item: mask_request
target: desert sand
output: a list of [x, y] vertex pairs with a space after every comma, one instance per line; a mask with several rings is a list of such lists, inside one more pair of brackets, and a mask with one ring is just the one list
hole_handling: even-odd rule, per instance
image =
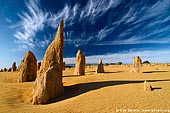
[[[143, 65], [141, 68], [144, 73], [130, 73], [131, 65], [114, 65], [104, 66], [105, 73], [96, 73], [96, 66], [87, 66], [85, 70], [85, 75], [80, 76], [74, 75], [74, 68], [66, 68], [63, 72], [63, 76], [64, 94], [57, 98], [52, 100], [51, 103], [44, 105], [33, 105], [29, 102], [31, 93], [34, 85], [34, 81], [30, 82], [18, 83], [19, 76], [19, 72], [0, 72], [0, 113], [113, 113], [130, 112], [131, 109], [133, 113], [141, 112], [146, 113], [156, 113], [159, 111], [142, 111], [145, 110], [160, 110], [159, 113], [166, 112], [170, 109], [170, 66], [161, 64], [163, 65], [153, 65], [151, 66], [147, 65]], [[144, 91], [143, 84], [145, 79], [153, 86], [153, 91]]]

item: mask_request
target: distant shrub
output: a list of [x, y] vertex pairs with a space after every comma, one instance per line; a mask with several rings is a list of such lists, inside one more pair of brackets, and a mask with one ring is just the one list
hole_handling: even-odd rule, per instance
[[107, 66], [110, 64], [108, 63], [103, 64]]
[[86, 66], [92, 66], [92, 64], [86, 64]]
[[71, 68], [75, 66], [70, 66], [66, 65], [65, 68]]
[[122, 62], [119, 62], [116, 64], [121, 65], [122, 65]]
[[4, 68], [4, 72], [8, 71], [7, 70], [7, 68]]
[[116, 63], [110, 63], [110, 65], [116, 65]]
[[143, 64], [150, 64], [150, 62], [148, 61], [143, 61]]

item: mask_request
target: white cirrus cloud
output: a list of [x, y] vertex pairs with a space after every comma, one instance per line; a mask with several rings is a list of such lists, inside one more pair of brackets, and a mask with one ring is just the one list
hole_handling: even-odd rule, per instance
[[[126, 43], [133, 44], [137, 44], [143, 42], [147, 42], [159, 43], [156, 37], [148, 40], [148, 37], [164, 32], [166, 32], [169, 27], [162, 28], [156, 29], [156, 27], [169, 21], [170, 20], [170, 16], [166, 16], [167, 12], [169, 9], [169, 4], [168, 0], [161, 0], [150, 6], [144, 5], [140, 9], [136, 10], [136, 6], [132, 6], [132, 1], [125, 5], [130, 8], [126, 12], [122, 14], [121, 18], [113, 21], [110, 21], [113, 17], [109, 17], [109, 21], [102, 27], [98, 29], [98, 31], [88, 34], [85, 30], [78, 34], [80, 35], [75, 35], [76, 31], [71, 29], [67, 31], [65, 41], [68, 44], [73, 44], [77, 47], [81, 45], [85, 45], [91, 42], [98, 45], [103, 44], [122, 44]], [[54, 13], [42, 8], [40, 4], [41, 0], [31, 0], [26, 2], [27, 11], [23, 11], [17, 15], [21, 18], [18, 23], [9, 27], [17, 30], [14, 35], [15, 41], [19, 46], [23, 47], [23, 49], [31, 47], [32, 48], [36, 46], [44, 47], [49, 43], [51, 39], [43, 38], [39, 39], [40, 37], [37, 38], [36, 36], [38, 32], [42, 32], [46, 27], [50, 27], [56, 29], [60, 20], [64, 18], [66, 27], [73, 27], [72, 25], [78, 22], [80, 24], [83, 22], [88, 22], [88, 24], [93, 25], [97, 21], [109, 11], [121, 4], [122, 0], [88, 0], [86, 5], [82, 7], [77, 3], [72, 6], [65, 4], [63, 8]], [[119, 28], [120, 24], [127, 27], [123, 30], [115, 37], [113, 32], [115, 32], [114, 30]], [[155, 18], [151, 23], [146, 23], [144, 28], [142, 22], [146, 21], [151, 18]], [[109, 36], [111, 36], [112, 41], [106, 42], [101, 41]], [[52, 36], [47, 36], [45, 37], [53, 38]], [[166, 42], [164, 41], [159, 41], [161, 43]], [[166, 17], [163, 19], [159, 17]], [[82, 24], [81, 27], [85, 27]], [[149, 32], [150, 29], [153, 32]], [[164, 37], [158, 37], [163, 39]], [[114, 14], [119, 14], [118, 12]]]
[[21, 21], [18, 22], [15, 26], [17, 29], [14, 35], [15, 39], [16, 38], [15, 42], [19, 44], [20, 48], [26, 49], [25, 48], [33, 47], [35, 46], [34, 39], [36, 35], [37, 31], [39, 31], [43, 30], [45, 22], [46, 22], [48, 15], [49, 14], [42, 11], [40, 6], [39, 5], [39, 0], [31, 0], [33, 1], [26, 2], [26, 7], [28, 8], [28, 12], [23, 12], [17, 15], [20, 17]]
[[117, 6], [121, 3], [121, 0], [89, 0], [87, 3], [87, 4], [81, 12], [80, 15], [80, 20], [88, 19], [90, 22], [94, 23], [96, 19], [104, 15], [108, 10]]
[[[104, 44], [108, 45], [127, 44], [132, 44], [151, 43], [170, 43], [169, 41], [170, 36], [167, 31], [170, 29], [170, 25], [169, 27], [168, 24], [164, 24], [166, 23], [170, 20], [170, 16], [168, 14], [170, 3], [170, 2], [166, 0], [158, 1], [154, 4], [150, 6], [144, 5], [139, 9], [137, 11], [133, 5], [130, 5], [130, 7], [126, 14], [122, 16], [120, 20], [118, 20], [111, 24], [115, 25], [112, 27], [117, 27], [121, 24], [125, 25], [125, 26], [129, 25], [129, 27], [126, 27], [117, 37], [113, 36], [113, 41], [111, 41], [101, 42], [103, 43], [98, 45], [104, 45]], [[166, 32], [167, 36], [163, 36]], [[150, 21], [148, 24], [147, 22], [150, 20]], [[140, 17], [137, 15], [141, 15]], [[164, 27], [161, 26], [163, 25]]]
[[73, 17], [70, 18], [69, 16], [71, 11], [72, 12], [75, 14], [73, 16], [75, 15], [77, 9], [76, 5], [73, 10], [73, 12], [67, 4], [61, 11], [60, 11], [56, 14], [52, 13], [42, 9], [40, 5], [40, 0], [32, 0], [30, 1], [26, 1], [26, 6], [28, 10], [29, 11], [24, 11], [18, 14], [19, 18], [20, 16], [20, 21], [15, 25], [10, 26], [10, 28], [15, 29], [16, 29], [16, 31], [14, 35], [15, 39], [15, 41], [20, 47], [18, 48], [22, 48], [23, 46], [23, 49], [28, 48], [32, 48], [36, 46], [46, 46], [46, 44], [49, 44], [50, 39], [47, 39], [43, 40], [43, 38], [39, 39], [36, 36], [37, 33], [43, 31], [45, 27], [51, 27], [56, 29], [60, 20], [63, 19], [69, 21], [71, 21]]
[[[90, 22], [94, 22], [97, 18], [105, 14], [106, 12], [107, 11], [113, 7], [116, 7], [122, 1], [118, 0], [110, 0], [102, 1], [96, 0], [98, 1], [90, 0], [88, 1], [86, 5], [82, 8], [80, 8], [78, 3], [76, 4], [72, 7], [67, 4], [60, 10], [56, 13], [53, 13], [42, 8], [40, 4], [41, 1], [39, 0], [33, 0], [29, 1], [24, 2], [26, 3], [27, 11], [24, 11], [18, 14], [19, 18], [20, 16], [20, 21], [15, 25], [9, 27], [11, 28], [15, 28], [16, 30], [15, 35], [14, 33], [15, 41], [19, 44], [20, 42], [21, 47], [25, 47], [23, 49], [31, 47], [33, 47], [37, 44], [35, 43], [37, 39], [36, 36], [37, 32], [42, 32], [46, 25], [47, 26], [54, 28], [55, 30], [60, 20], [63, 19], [65, 20], [65, 24], [67, 24], [67, 26], [70, 26], [74, 24], [77, 17], [81, 21], [83, 21], [85, 19], [86, 19]], [[77, 39], [77, 37], [68, 37], [68, 40], [72, 40], [73, 44], [76, 46], [78, 46], [82, 44], [86, 44], [90, 41], [93, 40], [92, 37], [88, 38], [83, 41], [82, 40], [83, 37], [81, 37], [81, 39]], [[105, 38], [103, 37], [107, 34], [97, 34], [100, 35], [100, 38]], [[80, 34], [82, 36], [84, 36], [84, 32]], [[106, 31], [103, 31], [107, 33], [108, 32], [107, 28]], [[101, 31], [102, 32], [102, 28]]]
[[12, 20], [8, 18], [5, 18], [5, 21], [9, 23], [12, 23]]

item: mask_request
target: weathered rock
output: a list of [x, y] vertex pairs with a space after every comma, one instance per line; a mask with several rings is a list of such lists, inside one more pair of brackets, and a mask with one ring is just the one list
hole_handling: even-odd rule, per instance
[[34, 90], [33, 92], [35, 93], [32, 95], [32, 103], [35, 104], [45, 104], [50, 101], [50, 99], [54, 98], [55, 97], [60, 95], [57, 95], [61, 93], [60, 90], [56, 89], [59, 88], [55, 85], [59, 83], [55, 83], [60, 79], [59, 76], [56, 76], [56, 72], [58, 71], [57, 67], [50, 67], [43, 75], [39, 76], [35, 83]]
[[3, 69], [1, 69], [0, 72], [3, 72]]
[[20, 64], [17, 69], [19, 72], [20, 70]]
[[75, 68], [74, 75], [85, 75], [85, 56], [79, 49], [76, 55], [76, 61]]
[[104, 67], [102, 63], [102, 58], [101, 60], [100, 58], [97, 66], [96, 73], [104, 73]]
[[65, 62], [63, 62], [62, 69], [63, 70], [65, 70]]
[[32, 104], [44, 104], [49, 103], [52, 98], [59, 96], [63, 93], [62, 75], [63, 56], [63, 50], [64, 40], [63, 29], [64, 25], [63, 20], [62, 20], [59, 25], [57, 33], [55, 38], [49, 46], [46, 51], [43, 59], [41, 65], [39, 73], [38, 71], [38, 76], [36, 79], [31, 99]]
[[7, 68], [3, 68], [5, 69], [2, 71], [6, 72], [7, 70]]
[[152, 91], [153, 88], [152, 87], [147, 81], [144, 81], [144, 91]]
[[37, 73], [37, 60], [33, 53], [30, 51], [28, 51], [25, 55], [22, 61], [21, 62], [20, 66], [19, 67], [20, 74], [19, 78], [19, 82], [25, 82], [34, 81], [36, 79]]
[[10, 68], [9, 67], [8, 72], [11, 72], [12, 68]]
[[141, 70], [142, 62], [141, 58], [138, 56], [136, 56], [135, 58], [134, 56], [132, 69], [128, 72], [134, 72], [139, 73], [143, 72]]
[[39, 70], [41, 66], [41, 62], [38, 62], [37, 69], [38, 70]]
[[18, 70], [17, 69], [16, 63], [15, 61], [12, 65], [11, 71], [13, 72]]

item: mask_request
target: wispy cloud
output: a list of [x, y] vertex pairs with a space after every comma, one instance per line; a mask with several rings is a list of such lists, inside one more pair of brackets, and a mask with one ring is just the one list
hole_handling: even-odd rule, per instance
[[[131, 44], [150, 43], [169, 43], [170, 34], [168, 34], [170, 27], [168, 24], [164, 24], [170, 22], [170, 18], [169, 13], [170, 13], [169, 8], [170, 2], [165, 0], [162, 1], [160, 0], [159, 1], [152, 5], [140, 5], [141, 8], [136, 9], [138, 7], [130, 2], [130, 3], [126, 5], [130, 7], [129, 8], [127, 12], [122, 14], [116, 16], [118, 16], [122, 15], [121, 18], [116, 21], [114, 21], [110, 24], [106, 23], [106, 25], [101, 29], [97, 32], [93, 34], [91, 40], [92, 40], [96, 41], [92, 44], [95, 45], [110, 45], [127, 44]], [[95, 3], [89, 1], [88, 9], [91, 10]], [[104, 41], [104, 42], [101, 40], [108, 38], [108, 36], [113, 40], [109, 41]], [[93, 16], [89, 16], [90, 15], [89, 13], [85, 14], [90, 17], [94, 17]], [[163, 33], [166, 33], [166, 36], [163, 35]], [[120, 1], [116, 3], [118, 4], [122, 1]], [[111, 7], [104, 9], [107, 10]], [[109, 18], [109, 21], [113, 19]], [[121, 30], [120, 29], [124, 28], [125, 29]], [[97, 11], [100, 12], [100, 10]], [[93, 19], [90, 20], [93, 21]], [[140, 1], [139, 4], [141, 3]], [[101, 16], [96, 16], [99, 17]], [[116, 32], [119, 31], [118, 33]], [[117, 34], [119, 35], [114, 35]]]
[[[90, 23], [95, 23], [96, 19], [103, 15], [110, 9], [117, 6], [120, 2], [120, 0], [116, 0], [112, 1], [112, 0], [105, 1], [101, 1], [97, 0], [98, 1], [89, 0], [84, 8], [79, 8], [80, 5], [78, 3], [73, 6], [72, 7], [67, 4], [60, 10], [56, 13], [53, 13], [42, 8], [40, 4], [40, 0], [34, 0], [30, 1], [26, 1], [26, 6], [28, 10], [18, 14], [21, 20], [15, 25], [11, 26], [11, 28], [17, 28], [17, 30], [14, 35], [15, 39], [16, 38], [15, 42], [16, 42], [25, 48], [33, 47], [37, 44], [34, 43], [36, 39], [36, 33], [43, 30], [45, 26], [49, 26], [55, 29], [58, 25], [59, 21], [64, 18], [66, 26], [71, 26], [75, 23], [77, 19], [81, 22], [87, 19]], [[84, 37], [86, 32], [82, 32], [81, 35], [80, 40], [77, 36], [69, 35], [67, 35], [71, 37], [67, 37], [66, 42], [69, 41], [70, 43], [70, 41], [76, 46], [83, 45], [81, 44], [86, 44], [93, 39], [91, 38], [93, 37], [89, 38]], [[104, 38], [105, 34], [101, 34], [105, 29], [101, 30], [98, 35], [100, 35], [100, 38]], [[107, 30], [106, 29], [106, 33], [109, 31]]]
[[[159, 0], [154, 4], [150, 6], [151, 5], [140, 5], [141, 8], [137, 9], [136, 10], [136, 5], [131, 4], [128, 11], [118, 20], [112, 23], [113, 27], [112, 28], [118, 29], [123, 28], [119, 26], [123, 26], [125, 28], [122, 30], [120, 30], [118, 35], [114, 36], [114, 35], [112, 31], [110, 34], [113, 34], [112, 37], [113, 40], [109, 41], [101, 42], [95, 44], [100, 45], [110, 45], [127, 44], [131, 44], [150, 43], [170, 43], [170, 35], [169, 31], [170, 27], [168, 23], [170, 22], [170, 15], [169, 17], [170, 12], [169, 8], [170, 4], [170, 2], [166, 0], [160, 1], [162, 0]], [[106, 31], [109, 29], [103, 29]], [[107, 33], [108, 36], [109, 34], [110, 33]], [[103, 35], [105, 34], [104, 32]]]
[[[14, 28], [17, 30], [14, 35], [15, 39], [16, 38], [15, 42], [19, 44], [20, 48], [24, 47], [23, 48], [23, 49], [28, 48], [32, 48], [36, 46], [44, 47], [48, 44], [51, 39], [49, 39], [54, 37], [50, 37], [48, 39], [40, 38], [36, 38], [38, 37], [37, 34], [39, 32], [43, 32], [44, 28], [46, 27], [50, 27], [56, 29], [60, 20], [63, 19], [67, 21], [67, 22], [72, 20], [74, 15], [75, 15], [77, 6], [74, 7], [72, 11], [68, 5], [67, 5], [60, 11], [56, 14], [52, 13], [42, 9], [40, 5], [40, 1], [38, 0], [34, 0], [26, 2], [26, 6], [28, 10], [27, 12], [23, 12], [18, 14], [21, 20], [15, 25], [9, 27]], [[69, 16], [71, 11], [72, 12], [75, 13], [74, 14], [71, 19]], [[44, 37], [48, 37], [45, 33], [44, 32]], [[50, 35], [52, 34], [47, 34]]]
[[[65, 26], [67, 30], [65, 32], [65, 44], [72, 44], [76, 46], [76, 47], [89, 44], [96, 45], [127, 44], [150, 43], [169, 43], [170, 34], [166, 34], [167, 41], [162, 41], [165, 37], [158, 34], [162, 34], [168, 31], [169, 27], [166, 23], [170, 22], [170, 17], [168, 14], [170, 4], [168, 0], [159, 0], [150, 6], [146, 3], [138, 8], [136, 4], [132, 1], [121, 7], [127, 9], [122, 11], [115, 10], [121, 3], [126, 1], [120, 0], [88, 0], [84, 6], [82, 7], [80, 3], [76, 3], [72, 6], [67, 4], [65, 4], [63, 8], [59, 9], [57, 13], [51, 12], [47, 9], [43, 9], [40, 4], [41, 0], [31, 0], [26, 2], [27, 11], [23, 11], [17, 15], [20, 17], [20, 21], [16, 24], [10, 27], [17, 29], [14, 35], [15, 39], [15, 42], [25, 49], [26, 48], [34, 48], [35, 46], [44, 47], [48, 45], [53, 35], [50, 36], [44, 33], [44, 37], [38, 37], [36, 33], [43, 32], [46, 27], [50, 27], [56, 29], [60, 20], [63, 19], [65, 20]], [[73, 28], [78, 25], [77, 29]], [[138, 4], [142, 4], [141, 0]], [[102, 24], [98, 27], [98, 23]], [[104, 40], [108, 38], [110, 41]], [[80, 30], [76, 30], [80, 28]]]
[[106, 41], [102, 43], [94, 44], [97, 45], [117, 45], [132, 44], [169, 44], [170, 42], [169, 36], [164, 36], [164, 38], [156, 39], [142, 39], [141, 37], [141, 39], [134, 36], [132, 37], [127, 39], [121, 40], [110, 41]]
[[8, 18], [5, 18], [5, 21], [9, 23], [12, 23], [12, 20]]
[[84, 19], [88, 19], [88, 20], [93, 23], [97, 20], [96, 19], [102, 16], [110, 9], [115, 7], [121, 3], [121, 0], [105, 0], [107, 1], [99, 0], [89, 0], [87, 3], [87, 4], [81, 12], [80, 15], [80, 20]]
[[50, 34], [48, 35], [44, 35], [42, 39], [40, 40], [36, 39], [38, 40], [35, 40], [36, 46], [41, 47], [47, 47], [50, 43], [52, 40], [54, 36]]
[[166, 14], [169, 9], [170, 2], [167, 0], [161, 0], [157, 1], [154, 5], [150, 6], [146, 6], [144, 7], [142, 12], [145, 12], [142, 17], [138, 19], [139, 20], [134, 23], [138, 23], [144, 21], [153, 17], [157, 17], [156, 18], [165, 14]]
[[15, 36], [16, 40], [15, 42], [20, 44], [20, 47], [23, 47], [23, 49], [30, 47], [34, 47], [35, 46], [34, 39], [36, 35], [37, 32], [43, 30], [45, 22], [46, 22], [48, 15], [48, 14], [42, 11], [40, 6], [39, 5], [39, 0], [31, 0], [33, 1], [26, 2], [26, 5], [28, 9], [28, 12], [23, 12], [17, 15], [20, 17], [21, 21], [18, 22], [17, 25], [15, 25], [17, 28], [17, 30], [15, 34], [14, 33], [14, 38]]

